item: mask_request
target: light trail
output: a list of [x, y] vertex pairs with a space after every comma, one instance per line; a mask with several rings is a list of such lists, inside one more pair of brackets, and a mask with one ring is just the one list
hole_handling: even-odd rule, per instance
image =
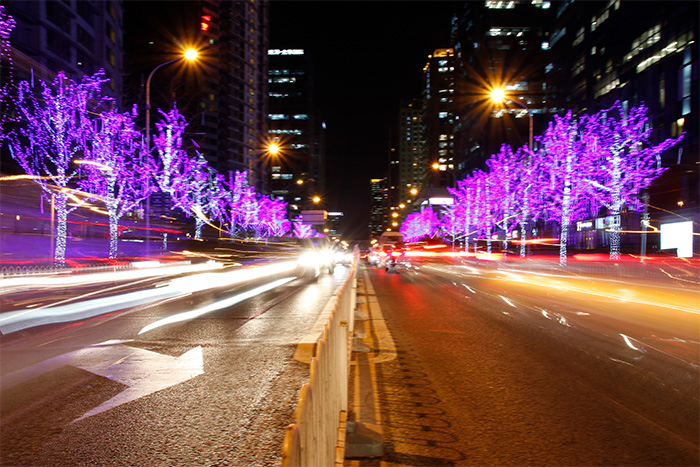
[[157, 328], [170, 324], [194, 319], [211, 312], [230, 307], [243, 301], [285, 284], [295, 279], [294, 277], [277, 280], [237, 295], [215, 302], [204, 307], [186, 312], [175, 314], [152, 323], [139, 330], [138, 335], [142, 334]]
[[282, 262], [239, 269], [229, 272], [214, 273], [210, 272], [177, 278], [172, 280], [163, 286], [107, 297], [56, 306], [52, 305], [3, 313], [0, 318], [0, 331], [5, 334], [42, 325], [71, 322], [94, 317], [115, 311], [187, 295], [206, 290], [239, 284], [274, 275], [292, 271], [298, 266], [295, 261]]
[[[571, 292], [595, 296], [599, 298], [604, 298], [611, 299], [643, 305], [665, 308], [693, 314], [700, 315], [700, 309], [687, 307], [667, 303], [628, 297], [623, 296], [619, 294], [600, 292], [602, 291], [588, 289], [571, 285], [554, 284], [550, 281], [540, 281], [530, 278], [526, 274], [522, 274], [515, 276], [511, 271], [505, 274], [512, 276], [504, 280], [509, 280], [515, 282], [525, 283], [531, 285], [550, 289], [553, 287], [566, 292]], [[560, 279], [565, 279], [561, 276], [554, 276]]]
[[63, 287], [69, 285], [84, 285], [121, 280], [131, 280], [164, 275], [173, 275], [219, 269], [223, 268], [223, 264], [211, 262], [196, 264], [188, 264], [166, 265], [155, 268], [148, 267], [144, 268], [140, 263], [134, 263], [135, 269], [131, 270], [110, 272], [99, 272], [88, 274], [73, 274], [67, 273], [59, 275], [41, 276], [23, 276], [0, 279], [0, 291], [5, 294], [10, 292], [10, 288], [31, 287]]

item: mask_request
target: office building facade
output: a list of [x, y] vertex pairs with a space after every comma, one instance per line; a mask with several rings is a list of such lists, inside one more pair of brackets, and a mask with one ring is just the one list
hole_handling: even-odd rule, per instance
[[425, 143], [422, 102], [418, 99], [402, 102], [399, 111], [399, 117], [398, 128], [399, 132], [398, 145], [399, 179], [399, 203], [409, 207], [416, 195], [424, 186], [429, 168], [425, 150]]
[[323, 128], [316, 109], [313, 88], [313, 79], [311, 59], [307, 51], [303, 49], [270, 49], [268, 53], [269, 61], [269, 104], [267, 145], [275, 144], [278, 149], [276, 153], [267, 150], [265, 158], [270, 173], [269, 184], [271, 194], [288, 203], [289, 214], [292, 219], [297, 217], [302, 209], [311, 209], [311, 199], [316, 195], [323, 192], [324, 180]]
[[[530, 121], [528, 112], [532, 113], [535, 136], [545, 128], [549, 120], [560, 108], [550, 108], [545, 70], [550, 46], [549, 28], [554, 16], [552, 2], [539, 0], [518, 0], [498, 1], [489, 0], [480, 2], [465, 2], [453, 21], [452, 37], [458, 71], [458, 113], [455, 119], [455, 155], [457, 171], [462, 174], [484, 167], [484, 162], [493, 154], [499, 151], [501, 144], [506, 143], [516, 148], [528, 143]], [[496, 103], [491, 98], [491, 91], [497, 88], [504, 90], [509, 98], [519, 103]]]
[[422, 100], [423, 106], [424, 146], [425, 156], [429, 165], [438, 164], [440, 170], [429, 173], [428, 184], [435, 186], [450, 186], [454, 181], [455, 157], [454, 148], [454, 126], [456, 115], [455, 99], [456, 83], [455, 53], [453, 48], [442, 48], [435, 50], [424, 67], [423, 72], [423, 91]]

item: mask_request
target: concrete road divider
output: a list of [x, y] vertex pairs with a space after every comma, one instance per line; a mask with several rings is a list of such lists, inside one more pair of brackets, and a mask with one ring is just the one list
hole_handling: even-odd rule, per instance
[[321, 338], [314, 346], [314, 355], [310, 361], [310, 377], [308, 382], [302, 386], [295, 415], [296, 422], [287, 428], [283, 446], [282, 467], [314, 467], [343, 465], [346, 420], [348, 407], [348, 388], [350, 357], [352, 348], [356, 287], [357, 255], [349, 275], [337, 293], [326, 306], [330, 309], [329, 318]]

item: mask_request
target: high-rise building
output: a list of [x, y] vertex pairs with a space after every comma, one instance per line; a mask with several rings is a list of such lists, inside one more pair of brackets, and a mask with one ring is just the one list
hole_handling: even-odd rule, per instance
[[269, 2], [253, 0], [239, 1], [202, 0], [199, 18], [200, 32], [209, 51], [204, 51], [205, 57], [213, 57], [210, 74], [206, 68], [202, 70], [202, 87], [199, 98], [199, 105], [203, 115], [199, 127], [206, 134], [201, 146], [209, 155], [209, 160], [219, 171], [224, 173], [230, 170], [248, 170], [249, 182], [260, 191], [266, 191], [266, 170], [263, 160], [267, 123], [268, 88], [267, 83], [267, 55], [269, 39]]
[[270, 49], [268, 53], [269, 61], [269, 87], [268, 144], [276, 144], [279, 149], [276, 153], [268, 152], [266, 162], [270, 169], [269, 187], [272, 194], [288, 203], [290, 217], [295, 218], [301, 210], [309, 208], [309, 201], [313, 196], [323, 192], [324, 178], [322, 132], [322, 123], [318, 117], [315, 104], [311, 60], [308, 52], [303, 49]]
[[423, 93], [422, 100], [424, 108], [423, 113], [425, 144], [425, 151], [429, 165], [437, 163], [440, 171], [430, 173], [430, 185], [445, 187], [452, 184], [454, 180], [450, 178], [455, 168], [454, 149], [455, 95], [455, 78], [456, 74], [454, 49], [450, 48], [435, 49], [424, 68], [423, 73]]
[[409, 205], [415, 197], [417, 191], [421, 190], [425, 182], [429, 165], [426, 157], [422, 103], [417, 99], [401, 102], [398, 125], [399, 133], [398, 150], [399, 172], [399, 204]]
[[[206, 158], [210, 166], [225, 176], [230, 171], [248, 171], [249, 183], [259, 191], [265, 191], [267, 179], [262, 158], [267, 131], [267, 98], [268, 3], [251, 0], [236, 2], [212, 0], [164, 3], [157, 1], [127, 2], [125, 8], [125, 22], [128, 33], [125, 38], [127, 49], [127, 73], [126, 98], [140, 106], [145, 105], [147, 77], [153, 73], [150, 85], [151, 127], [159, 118], [158, 109], [169, 110], [175, 105], [187, 120], [185, 145], [189, 151], [197, 150]], [[200, 53], [195, 61], [189, 62], [181, 58], [185, 48], [196, 48]], [[157, 66], [173, 61], [154, 72]]]
[[[619, 101], [625, 110], [644, 104], [647, 108], [648, 128], [652, 128], [650, 143], [656, 144], [684, 133], [683, 141], [660, 155], [660, 164], [668, 170], [641, 195], [648, 198], [649, 212], [653, 225], [690, 219], [698, 223], [700, 194], [698, 171], [700, 132], [700, 92], [698, 76], [700, 4], [696, 2], [678, 1], [656, 2], [634, 2], [612, 0], [602, 1], [553, 3], [556, 15], [550, 38], [551, 58], [545, 69], [552, 102], [556, 102], [561, 111], [571, 109], [577, 115], [594, 113]], [[639, 230], [638, 216], [628, 216], [629, 230]], [[596, 237], [604, 240], [603, 232]]]
[[6, 12], [14, 18], [16, 24], [10, 35], [12, 49], [13, 77], [15, 81], [38, 79], [51, 83], [59, 71], [64, 71], [68, 77], [76, 81], [86, 74], [91, 75], [103, 68], [109, 81], [103, 91], [121, 104], [123, 61], [123, 21], [122, 0], [108, 1], [104, 0], [64, 2], [45, 0], [30, 1], [22, 0], [4, 0]]
[[370, 179], [370, 194], [371, 198], [370, 203], [370, 221], [369, 225], [370, 237], [377, 239], [385, 231], [386, 227], [387, 208], [388, 202], [387, 197], [388, 191], [386, 187], [387, 180], [383, 178]]
[[[465, 2], [454, 20], [452, 33], [458, 73], [458, 114], [455, 118], [455, 156], [458, 173], [467, 173], [476, 168], [483, 168], [483, 163], [505, 143], [517, 148], [528, 143], [530, 121], [528, 111], [533, 115], [534, 134], [545, 127], [555, 109], [549, 108], [545, 68], [550, 41], [548, 31], [553, 18], [552, 2], [544, 0], [487, 0], [478, 2]], [[496, 103], [491, 100], [490, 92], [496, 88], [503, 89], [511, 99], [519, 103]]]

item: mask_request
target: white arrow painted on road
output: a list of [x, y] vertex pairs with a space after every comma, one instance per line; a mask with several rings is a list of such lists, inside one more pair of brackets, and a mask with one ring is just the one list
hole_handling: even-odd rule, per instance
[[75, 420], [78, 421], [183, 382], [204, 373], [202, 348], [199, 346], [178, 357], [169, 356], [146, 350], [125, 345], [120, 341], [108, 341], [59, 356], [13, 373], [3, 377], [3, 390], [61, 366], [70, 365], [87, 371], [127, 386], [125, 390]]

